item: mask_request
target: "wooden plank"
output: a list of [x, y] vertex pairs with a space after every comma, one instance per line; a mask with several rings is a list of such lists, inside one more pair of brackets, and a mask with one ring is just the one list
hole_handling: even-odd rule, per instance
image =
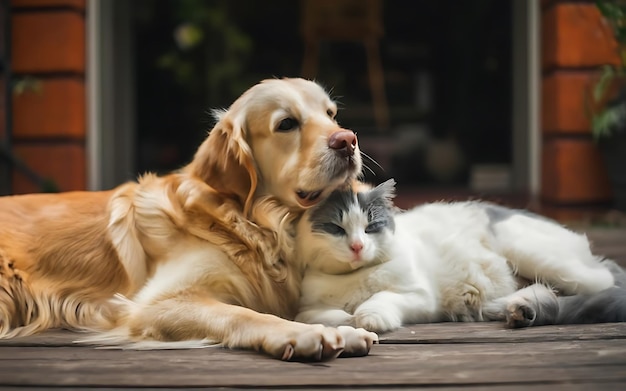
[[[582, 223], [587, 224], [593, 224], [592, 222], [597, 221], [601, 222], [607, 220], [607, 205], [608, 201], [605, 202], [585, 204], [565, 204], [543, 203], [537, 207], [535, 211], [545, 216], [558, 221], [566, 225], [574, 226]], [[607, 223], [601, 223], [605, 225]]]
[[[500, 322], [457, 323], [453, 322], [409, 325], [398, 330], [380, 335], [381, 344], [419, 344], [448, 343], [452, 344], [463, 343], [494, 343], [499, 342], [516, 343], [546, 341], [600, 340], [613, 339], [626, 339], [626, 323], [612, 323], [581, 325], [556, 325], [518, 329], [508, 329]], [[83, 348], [84, 346], [72, 342], [84, 336], [80, 333], [63, 330], [53, 330], [31, 336], [0, 340], [0, 347], [70, 347]]]
[[594, 252], [607, 258], [616, 261], [620, 265], [626, 269], [626, 256], [624, 250], [624, 245], [616, 245], [614, 246], [606, 247], [599, 251]]
[[526, 343], [586, 340], [604, 340], [609, 339], [626, 340], [626, 323], [614, 323], [583, 325], [565, 325], [534, 327], [521, 329], [509, 329], [499, 322], [486, 322], [482, 323], [452, 323], [424, 324], [407, 326], [393, 332], [382, 334], [380, 338], [382, 344], [415, 344], [450, 343], [454, 344], [463, 343], [493, 343], [497, 342], [516, 343]]
[[601, 227], [589, 227], [591, 228], [584, 229], [584, 231], [590, 240], [595, 243], [596, 246], [619, 245], [624, 245], [624, 253], [626, 256], [626, 227], [603, 228]]
[[83, 334], [79, 332], [73, 332], [65, 330], [60, 330], [51, 330], [41, 333], [29, 336], [9, 339], [0, 339], [0, 347], [14, 346], [31, 347], [82, 347], [72, 341], [82, 338]]
[[626, 227], [600, 228], [593, 228], [587, 229], [585, 233], [592, 244], [593, 253], [602, 255], [619, 263], [622, 267], [626, 267]]
[[239, 387], [269, 385], [292, 386], [357, 385], [427, 385], [532, 384], [586, 381], [626, 382], [626, 341], [596, 341], [548, 342], [518, 344], [514, 343], [399, 345], [376, 345], [368, 357], [336, 360], [324, 363], [285, 363], [252, 353], [215, 348], [177, 351], [121, 351], [63, 347], [47, 348], [5, 347], [0, 348], [0, 386], [114, 386], [125, 387], [210, 386]]
[[[587, 382], [582, 382], [572, 383], [567, 382], [563, 383], [553, 383], [539, 384], [533, 383], [532, 385], [524, 384], [517, 385], [489, 384], [470, 385], [464, 384], [461, 388], [457, 386], [452, 387], [436, 385], [431, 386], [425, 385], [419, 385], [419, 387], [409, 387], [401, 385], [396, 385], [392, 386], [388, 385], [377, 386], [359, 386], [357, 390], [379, 390], [402, 389], [402, 390], [418, 388], [422, 390], [453, 391], [459, 391], [460, 388], [464, 391], [489, 390], [510, 391], [529, 391], [530, 387], [534, 391], [595, 391], [599, 390], [606, 391], [623, 391], [625, 386], [623, 383], [611, 382], [595, 382], [591, 383]], [[332, 390], [340, 390], [345, 391], [347, 387], [332, 387], [324, 386], [323, 390], [327, 391]], [[298, 387], [298, 391], [305, 391], [320, 390], [321, 387], [315, 388], [304, 388]], [[249, 388], [229, 388], [229, 390], [249, 390]], [[279, 387], [263, 387], [263, 389], [282, 389]], [[169, 389], [160, 389], [160, 391], [166, 391]]]
[[[623, 383], [611, 382], [592, 383], [586, 382], [569, 383], [567, 382], [558, 384], [553, 383], [539, 384], [531, 384], [532, 391], [594, 391], [598, 390], [607, 391], [623, 391], [625, 386]], [[513, 385], [491, 384], [469, 385], [462, 385], [462, 390], [467, 391], [488, 390], [511, 391], [529, 391], [529, 385]], [[359, 386], [358, 390], [381, 390], [400, 389], [405, 390], [409, 387], [401, 385], [385, 385], [381, 386]], [[457, 391], [461, 388], [457, 386], [452, 387], [435, 385], [431, 386], [423, 385], [419, 385], [419, 390]], [[346, 387], [335, 387], [323, 386], [324, 391], [337, 390], [346, 390]], [[298, 391], [307, 391], [320, 390], [321, 387], [315, 388], [304, 388], [298, 387]], [[232, 391], [237, 390], [249, 390], [249, 388], [228, 388]], [[263, 387], [263, 389], [283, 389], [279, 387]], [[160, 389], [160, 391], [173, 390], [172, 389]], [[103, 391], [100, 387], [98, 390]], [[412, 387], [408, 389], [418, 388]]]

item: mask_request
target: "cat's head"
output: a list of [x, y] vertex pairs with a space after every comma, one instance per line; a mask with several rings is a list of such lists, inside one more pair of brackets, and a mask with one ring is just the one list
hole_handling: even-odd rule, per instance
[[355, 192], [351, 189], [337, 190], [321, 203], [307, 211], [298, 224], [297, 243], [299, 261], [305, 263], [307, 267], [331, 274], [338, 274], [389, 260], [393, 234], [395, 228], [394, 217], [395, 209], [392, 200], [395, 195], [395, 181], [391, 179], [372, 189]]

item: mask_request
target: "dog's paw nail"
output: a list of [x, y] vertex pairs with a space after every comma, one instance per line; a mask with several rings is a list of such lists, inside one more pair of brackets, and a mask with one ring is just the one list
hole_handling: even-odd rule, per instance
[[284, 361], [289, 361], [293, 356], [295, 352], [295, 351], [294, 347], [290, 344], [288, 344], [285, 349], [285, 350], [281, 359]]

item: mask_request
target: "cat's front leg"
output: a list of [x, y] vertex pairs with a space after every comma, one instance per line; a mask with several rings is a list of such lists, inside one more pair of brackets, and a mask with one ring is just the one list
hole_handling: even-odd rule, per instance
[[340, 309], [330, 308], [307, 309], [301, 312], [295, 317], [295, 321], [311, 324], [321, 324], [332, 327], [345, 326], [355, 326], [354, 317], [345, 311]]
[[425, 292], [421, 292], [399, 293], [387, 291], [382, 291], [375, 294], [357, 308], [354, 315], [355, 323], [355, 327], [362, 328], [375, 332], [383, 332], [395, 330], [408, 323], [423, 323], [431, 321], [435, 319], [436, 309], [435, 299]]

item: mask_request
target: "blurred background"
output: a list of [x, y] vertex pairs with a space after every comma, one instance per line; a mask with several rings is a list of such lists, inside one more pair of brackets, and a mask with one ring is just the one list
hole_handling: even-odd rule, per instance
[[[378, 176], [395, 176], [401, 183], [468, 186], [471, 167], [478, 164], [511, 165], [512, 39], [511, 2], [494, 0], [417, 2], [396, 1], [305, 1], [281, 0], [268, 2], [180, 0], [170, 1], [139, 0], [132, 4], [135, 82], [137, 94], [137, 166], [139, 170], [159, 169], [170, 170], [186, 162], [203, 137], [206, 125], [205, 108], [226, 107], [247, 88], [265, 77], [301, 76], [318, 79], [340, 103], [339, 123], [358, 133], [363, 150], [377, 159], [386, 171], [381, 173], [373, 163], [368, 164]], [[449, 149], [447, 157], [432, 158], [427, 160], [428, 152], [437, 147]], [[172, 140], [173, 131], [179, 134], [178, 140]]]
[[594, 140], [584, 97], [598, 79], [600, 65], [620, 64], [617, 39], [595, 2], [520, 0], [274, 0], [270, 1], [236, 0], [4, 0], [1, 23], [4, 34], [2, 53], [2, 150], [0, 186], [3, 194], [57, 190], [107, 189], [147, 171], [164, 173], [186, 165], [212, 125], [209, 109], [227, 107], [245, 90], [264, 78], [301, 76], [318, 80], [339, 103], [338, 122], [357, 133], [362, 150], [378, 163], [366, 159], [366, 181], [377, 183], [394, 176], [399, 184], [399, 204], [406, 207], [433, 199], [487, 198], [514, 206], [527, 207], [566, 219], [613, 210], [617, 204], [601, 149]]
[[[421, 2], [387, 1], [234, 1], [210, 2], [199, 0], [165, 1], [141, 0], [132, 4], [135, 82], [137, 94], [137, 141], [136, 162], [138, 170], [170, 170], [185, 163], [202, 140], [207, 125], [206, 108], [227, 106], [250, 86], [264, 78], [301, 75], [319, 80], [340, 103], [339, 123], [358, 133], [363, 150], [377, 160], [384, 171], [371, 162], [368, 180], [379, 181], [393, 175], [403, 184], [469, 186], [471, 168], [480, 165], [500, 165], [505, 177], [511, 162], [512, 43], [511, 2], [494, 0]], [[508, 184], [503, 176], [501, 186], [504, 190]]]

